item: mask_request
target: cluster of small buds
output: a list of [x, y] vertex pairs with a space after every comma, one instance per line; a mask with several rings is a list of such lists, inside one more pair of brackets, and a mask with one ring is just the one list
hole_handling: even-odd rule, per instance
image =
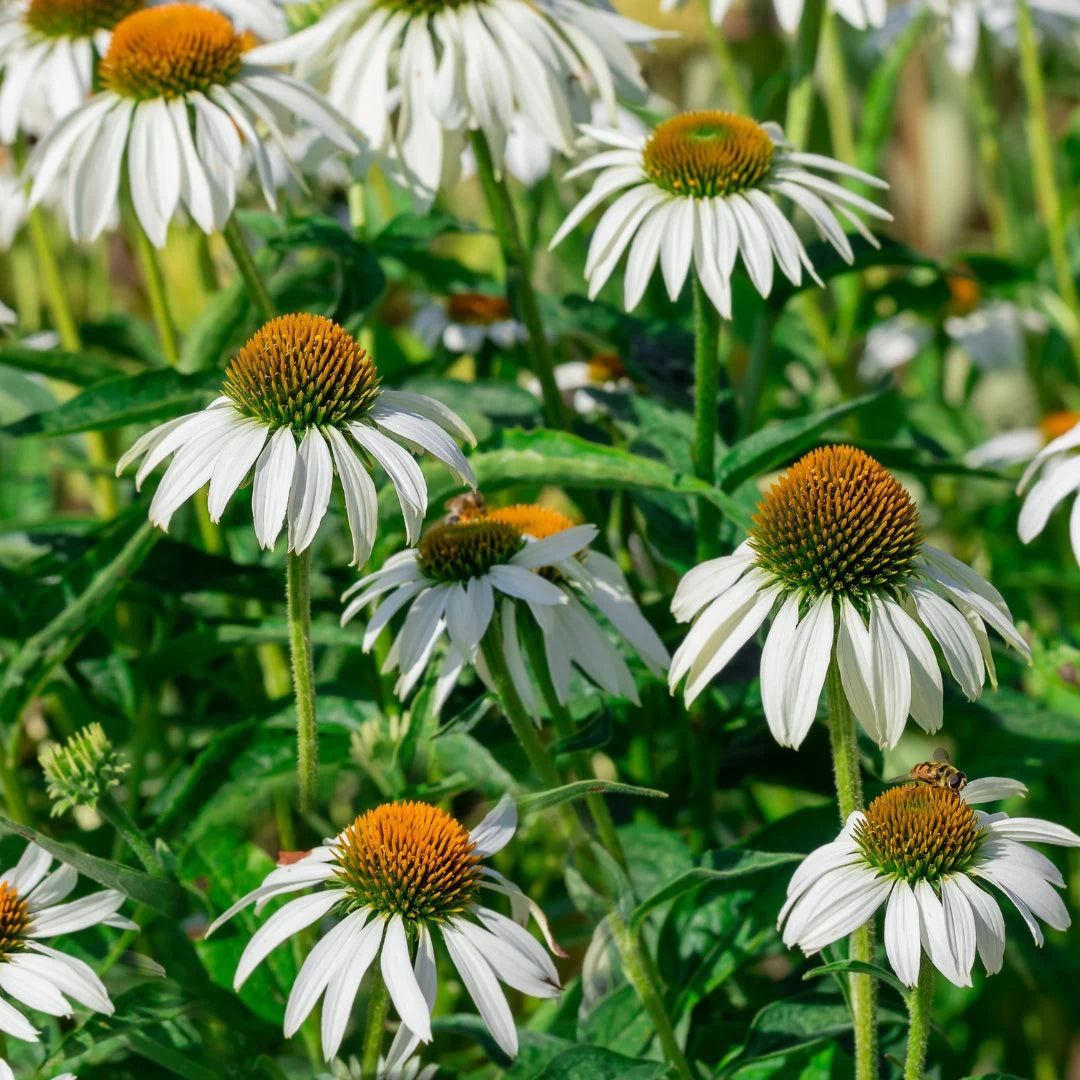
[[52, 744], [42, 750], [39, 759], [47, 781], [49, 798], [53, 801], [52, 815], [57, 816], [78, 805], [95, 809], [99, 798], [113, 787], [119, 784], [129, 765], [112, 746], [100, 724], [95, 722], [88, 725], [62, 744]]

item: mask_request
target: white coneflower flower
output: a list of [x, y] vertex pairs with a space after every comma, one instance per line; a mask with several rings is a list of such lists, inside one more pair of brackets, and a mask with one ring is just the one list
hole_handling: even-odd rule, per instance
[[[661, 34], [615, 13], [608, 7], [576, 0], [464, 0], [454, 3], [437, 0], [343, 0], [311, 27], [251, 53], [254, 62], [266, 64], [290, 63], [301, 78], [329, 73], [328, 98], [381, 150], [394, 150], [428, 198], [456, 177], [465, 132], [478, 129], [485, 135], [498, 168], [517, 116], [557, 150], [570, 155], [575, 136], [574, 124], [589, 118], [589, 91], [595, 88], [614, 117], [615, 97], [643, 99], [644, 83], [627, 43], [647, 43]], [[391, 119], [388, 99], [396, 90], [401, 96], [395, 121]]]
[[995, 435], [974, 447], [964, 455], [963, 462], [971, 467], [1003, 467], [1029, 463], [1052, 441], [1066, 434], [1080, 422], [1080, 414], [1068, 410], [1051, 412], [1042, 417], [1038, 426], [1011, 428]]
[[[619, 355], [613, 352], [595, 353], [588, 361], [569, 361], [556, 365], [554, 369], [555, 382], [565, 403], [577, 413], [582, 415], [607, 411], [608, 402], [596, 392], [601, 392], [605, 395], [627, 395], [633, 393], [635, 388]], [[533, 376], [529, 376], [525, 383], [526, 388], [538, 398], [542, 398], [541, 383]]]
[[535, 713], [535, 694], [523, 660], [517, 633], [514, 600], [525, 600], [535, 614], [547, 608], [571, 603], [565, 592], [536, 571], [562, 567], [592, 541], [598, 532], [593, 525], [578, 526], [529, 544], [514, 525], [481, 519], [434, 526], [422, 537], [417, 548], [394, 555], [379, 570], [359, 580], [342, 597], [352, 597], [341, 617], [344, 625], [373, 600], [385, 595], [366, 623], [361, 647], [368, 652], [392, 616], [409, 604], [409, 611], [382, 668], [400, 672], [395, 692], [404, 700], [425, 670], [437, 645], [446, 633], [450, 645], [439, 671], [434, 708], [439, 709], [453, 688], [465, 664], [474, 664], [486, 676], [480, 645], [496, 614], [496, 600], [502, 595], [501, 620], [502, 644], [516, 689], [529, 710]]
[[[96, 892], [74, 901], [64, 902], [77, 883], [77, 871], [63, 864], [50, 874], [53, 857], [33, 843], [27, 845], [16, 866], [0, 875], [0, 992], [27, 1007], [53, 1016], [69, 1016], [73, 1012], [68, 998], [94, 1011], [112, 1015], [114, 1008], [100, 979], [86, 963], [42, 943], [46, 940], [102, 924], [125, 929], [138, 929], [137, 925], [117, 914], [126, 897], [115, 889]], [[0, 1031], [20, 1040], [37, 1042], [39, 1033], [15, 1006], [0, 996]]]
[[1037, 918], [1062, 931], [1071, 923], [1063, 901], [1053, 889], [1065, 887], [1061, 874], [1046, 857], [1025, 845], [1032, 842], [1080, 847], [1080, 836], [1062, 826], [1034, 818], [1010, 818], [1004, 813], [985, 814], [970, 805], [1023, 792], [1024, 786], [1003, 777], [974, 781], [958, 793], [944, 786], [910, 785], [890, 789], [873, 801], [865, 811], [852, 812], [837, 839], [811, 853], [793, 875], [779, 920], [785, 944], [811, 954], [844, 937], [872, 918], [881, 905], [887, 903], [884, 930], [885, 950], [893, 970], [908, 987], [917, 984], [923, 948], [933, 964], [954, 985], [970, 987], [976, 949], [989, 975], [1001, 969], [1006, 936], [1002, 912], [988, 884], [997, 889], [1018, 909], [1040, 947], [1044, 939]]
[[[1018, 521], [1018, 534], [1023, 543], [1029, 543], [1042, 532], [1051, 514], [1060, 503], [1080, 489], [1080, 456], [1069, 452], [1080, 446], [1080, 421], [1075, 424], [1046, 444], [1031, 461], [1020, 480], [1017, 490], [1018, 494], [1027, 493], [1022, 505]], [[1070, 517], [1070, 539], [1075, 558], [1080, 562], [1080, 498], [1073, 502]], [[1060, 421], [1077, 420], [1072, 413], [1051, 414]], [[1032, 483], [1036, 476], [1041, 473], [1039, 479]]]
[[933, 338], [933, 332], [930, 325], [909, 312], [905, 312], [876, 324], [866, 334], [863, 353], [858, 365], [857, 374], [864, 382], [875, 382], [883, 377], [906, 367]]
[[453, 438], [475, 444], [475, 439], [460, 417], [431, 397], [381, 388], [375, 364], [344, 329], [322, 316], [295, 313], [273, 319], [258, 330], [227, 367], [222, 395], [203, 410], [174, 419], [145, 433], [119, 460], [117, 474], [137, 458], [144, 457], [136, 475], [137, 487], [169, 454], [175, 454], [151, 502], [149, 520], [165, 530], [178, 507], [209, 481], [208, 507], [211, 521], [218, 522], [230, 498], [254, 468], [252, 504], [256, 536], [262, 548], [273, 547], [287, 514], [290, 552], [303, 552], [311, 543], [329, 504], [335, 469], [342, 486], [353, 543], [353, 563], [362, 564], [370, 554], [379, 521], [376, 490], [365, 463], [376, 461], [395, 484], [410, 545], [418, 538], [427, 505], [427, 482], [409, 450], [425, 451], [443, 463], [462, 483], [475, 487], [473, 472]]
[[778, 743], [798, 748], [811, 727], [833, 651], [848, 701], [857, 719], [881, 747], [895, 746], [910, 715], [929, 733], [942, 724], [942, 680], [932, 643], [936, 641], [963, 692], [971, 701], [980, 696], [986, 672], [995, 680], [987, 623], [1027, 659], [1031, 655], [998, 591], [967, 565], [923, 541], [918, 510], [899, 482], [873, 458], [851, 446], [826, 446], [806, 454], [770, 487], [759, 504], [750, 536], [733, 554], [701, 564], [682, 578], [671, 607], [679, 622], [698, 617], [674, 656], [669, 677], [672, 690], [686, 676], [686, 702], [694, 700], [761, 626], [779, 603], [761, 656], [761, 690], [766, 719]]
[[638, 305], [659, 258], [669, 297], [678, 298], [691, 263], [712, 302], [725, 318], [731, 315], [730, 276], [739, 253], [755, 287], [765, 297], [772, 289], [774, 258], [790, 281], [799, 285], [803, 269], [819, 281], [797, 233], [773, 197], [785, 196], [808, 213], [823, 237], [850, 263], [854, 258], [850, 243], [835, 215], [837, 211], [873, 245], [878, 243], [851, 209], [888, 221], [890, 213], [810, 169], [854, 177], [874, 187], [888, 188], [883, 181], [825, 156], [793, 150], [778, 124], [758, 122], [726, 111], [702, 111], [682, 114], [659, 124], [651, 133], [638, 136], [585, 124], [581, 130], [605, 148], [566, 174], [567, 178], [599, 170], [590, 193], [572, 210], [550, 243], [553, 248], [609, 196], [618, 196], [603, 215], [591, 239], [585, 270], [590, 297], [595, 297], [629, 248], [623, 295], [627, 311]]
[[175, 3], [139, 11], [118, 22], [98, 72], [103, 89], [60, 122], [36, 148], [28, 163], [33, 206], [58, 185], [64, 187], [70, 232], [75, 239], [90, 241], [99, 235], [117, 209], [122, 184], [128, 186], [138, 220], [156, 247], [164, 246], [168, 224], [181, 203], [206, 234], [222, 228], [233, 211], [237, 182], [253, 159], [267, 203], [276, 206], [269, 160], [256, 124], [262, 124], [283, 151], [287, 149], [279, 122], [298, 120], [317, 129], [352, 155], [362, 148], [346, 122], [314, 89], [279, 72], [252, 64], [245, 55], [247, 43], [223, 14], [193, 4]]
[[514, 318], [509, 304], [505, 297], [470, 291], [453, 293], [446, 297], [445, 302], [433, 301], [424, 305], [413, 317], [412, 330], [430, 350], [440, 343], [449, 351], [466, 354], [475, 354], [488, 342], [498, 349], [508, 349], [526, 340], [528, 336], [524, 326]]
[[[861, 30], [871, 27], [881, 27], [886, 19], [886, 0], [829, 0], [828, 7], [852, 26]], [[774, 0], [773, 5], [777, 20], [784, 32], [791, 34], [797, 30], [803, 14], [804, 0]], [[709, 0], [709, 12], [712, 22], [719, 26], [723, 21], [732, 4], [732, 0]], [[660, 0], [660, 11], [668, 12], [682, 6], [687, 0]]]
[[[276, 946], [333, 912], [341, 918], [312, 949], [296, 977], [285, 1010], [284, 1033], [293, 1036], [325, 992], [321, 1041], [327, 1061], [335, 1055], [343, 1038], [357, 990], [369, 966], [379, 957], [381, 973], [402, 1024], [386, 1058], [388, 1063], [405, 1063], [420, 1042], [431, 1041], [431, 1015], [436, 993], [435, 938], [440, 936], [460, 977], [497, 1044], [511, 1057], [518, 1051], [517, 1030], [499, 981], [534, 997], [556, 997], [560, 992], [559, 977], [547, 952], [524, 928], [531, 912], [554, 952], [558, 953], [539, 907], [483, 860], [505, 847], [515, 832], [518, 817], [513, 802], [505, 797], [472, 832], [437, 807], [417, 802], [388, 803], [362, 814], [336, 837], [297, 861], [272, 871], [260, 886], [237, 902], [208, 928], [208, 935], [253, 901], [259, 912], [271, 898], [323, 885], [321, 890], [290, 901], [261, 926], [242, 953], [233, 983], [237, 991], [257, 966]], [[511, 898], [512, 920], [481, 903], [484, 887]]]

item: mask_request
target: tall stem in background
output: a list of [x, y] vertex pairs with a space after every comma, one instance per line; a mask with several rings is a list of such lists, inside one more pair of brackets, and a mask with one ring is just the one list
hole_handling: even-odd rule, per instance
[[[694, 391], [695, 401], [695, 436], [692, 450], [695, 476], [712, 486], [715, 479], [715, 447], [717, 432], [717, 400], [719, 384], [719, 349], [721, 317], [709, 298], [695, 270], [693, 276], [695, 349]], [[697, 509], [697, 558], [699, 562], [715, 555], [718, 535], [719, 511], [709, 500], [700, 497]]]
[[[831, 747], [840, 816], [843, 824], [854, 810], [863, 809], [863, 801], [855, 719], [845, 694], [834, 652], [826, 678], [826, 689]], [[850, 982], [855, 1038], [856, 1080], [876, 1080], [878, 1073], [876, 982], [870, 975], [850, 974]], [[850, 959], [868, 963], [873, 963], [874, 947], [873, 923], [871, 919], [850, 936]]]
[[504, 176], [497, 176], [488, 141], [480, 130], [470, 131], [470, 140], [477, 166], [477, 171], [493, 221], [505, 264], [507, 295], [512, 307], [516, 307], [528, 333], [530, 360], [533, 373], [540, 382], [547, 421], [552, 427], [568, 429], [571, 424], [555, 379], [553, 358], [544, 330], [535, 293], [531, 282], [529, 259], [522, 242], [521, 232], [512, 200]]
[[824, 100], [829, 124], [833, 153], [836, 158], [848, 164], [854, 164], [856, 159], [856, 147], [851, 116], [852, 96], [849, 92], [846, 59], [839, 33], [837, 16], [831, 9], [827, 9], [822, 17], [821, 37], [822, 73]]
[[1069, 338], [1076, 364], [1080, 369], [1080, 300], [1072, 273], [1067, 249], [1060, 193], [1055, 174], [1053, 148], [1042, 72], [1028, 0], [1016, 0], [1016, 22], [1020, 59], [1020, 70], [1028, 105], [1027, 131], [1032, 167], [1032, 176], [1038, 207], [1047, 231], [1047, 242], [1059, 293], [1070, 314]]
[[290, 552], [287, 558], [287, 619], [297, 713], [297, 734], [300, 813], [308, 813], [316, 806], [318, 787], [318, 741], [310, 618], [310, 578], [311, 556], [308, 549], [299, 554]]
[[264, 320], [268, 321], [276, 315], [275, 305], [267, 287], [248, 249], [234, 215], [224, 225], [223, 235], [247, 289], [249, 296]]
[[746, 116], [751, 116], [751, 103], [742, 85], [735, 62], [724, 35], [722, 25], [716, 25], [712, 19], [710, 0], [701, 0], [706, 36], [717, 64], [723, 85], [734, 111]]
[[806, 0], [791, 53], [791, 78], [787, 102], [785, 136], [800, 150], [805, 148], [809, 132], [813, 108], [813, 83], [826, 0]]
[[1015, 244], [1012, 223], [1004, 186], [1005, 179], [1000, 137], [1001, 120], [996, 109], [994, 78], [988, 50], [980, 46], [977, 53], [975, 70], [969, 82], [982, 174], [982, 186], [996, 254], [1007, 258], [1014, 252]]
[[170, 367], [177, 367], [180, 361], [179, 343], [176, 330], [167, 299], [165, 286], [156, 250], [138, 220], [132, 214], [128, 216], [129, 224], [129, 235], [135, 247], [142, 271], [148, 300], [166, 360]]

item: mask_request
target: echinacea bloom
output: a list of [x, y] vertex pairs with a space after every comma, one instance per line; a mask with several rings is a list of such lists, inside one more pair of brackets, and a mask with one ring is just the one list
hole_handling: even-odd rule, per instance
[[[603, 395], [625, 395], [633, 393], [634, 385], [619, 355], [613, 352], [600, 352], [584, 361], [569, 361], [555, 365], [554, 374], [556, 385], [564, 402], [579, 414], [607, 411], [607, 403]], [[538, 398], [543, 399], [540, 381], [531, 375], [525, 382], [526, 388]]]
[[[1018, 519], [1018, 534], [1023, 543], [1029, 543], [1042, 532], [1051, 514], [1062, 501], [1080, 490], [1080, 455], [1069, 453], [1080, 446], [1080, 422], [1077, 422], [1044, 446], [1030, 462], [1017, 487], [1018, 494], [1026, 494]], [[1075, 557], [1080, 561], [1080, 498], [1073, 502], [1069, 521], [1071, 546]], [[1053, 414], [1062, 419], [1075, 419], [1071, 413]]]
[[[436, 994], [435, 940], [441, 940], [496, 1043], [511, 1057], [517, 1052], [518, 1039], [513, 1017], [499, 982], [536, 997], [558, 997], [561, 987], [553, 962], [537, 940], [525, 928], [531, 912], [553, 952], [560, 956], [539, 906], [484, 861], [511, 841], [517, 826], [516, 806], [505, 797], [471, 833], [440, 808], [417, 802], [388, 803], [362, 814], [338, 835], [299, 859], [272, 871], [258, 888], [243, 897], [209, 927], [207, 936], [253, 901], [258, 914], [272, 898], [321, 886], [319, 890], [292, 900], [266, 920], [242, 952], [233, 983], [238, 991], [260, 962], [284, 941], [333, 913], [339, 919], [312, 949], [296, 977], [285, 1009], [285, 1037], [295, 1034], [323, 994], [322, 1047], [327, 1061], [334, 1057], [342, 1041], [358, 987], [376, 957], [391, 1000], [402, 1022], [385, 1060], [387, 1071], [407, 1061], [421, 1041], [431, 1042], [431, 1014]], [[509, 897], [512, 919], [482, 903], [484, 888]]]
[[143, 0], [85, 0], [76, 4], [68, 0], [16, 0], [5, 5], [0, 21], [0, 142], [10, 146], [20, 132], [42, 137], [60, 120], [83, 104], [91, 89], [94, 67], [107, 52], [112, 28], [125, 17], [145, 7]]
[[1050, 412], [1043, 416], [1037, 426], [1010, 428], [995, 435], [974, 447], [964, 455], [963, 461], [967, 465], [974, 467], [998, 468], [1029, 463], [1051, 442], [1067, 433], [1080, 423], [1080, 414], [1067, 410]]
[[959, 794], [950, 788], [917, 784], [892, 788], [849, 817], [837, 839], [811, 853], [793, 874], [779, 919], [784, 943], [812, 954], [855, 931], [887, 903], [884, 928], [885, 951], [896, 975], [910, 988], [917, 984], [923, 948], [934, 966], [954, 985], [971, 987], [976, 950], [988, 974], [1001, 970], [1006, 937], [1003, 916], [990, 885], [1015, 905], [1040, 947], [1044, 940], [1037, 918], [1060, 931], [1068, 927], [1071, 919], [1056, 889], [1066, 884], [1055, 866], [1027, 843], [1080, 846], [1080, 837], [1065, 827], [1044, 820], [977, 811], [971, 805], [1024, 792], [1023, 786], [1004, 777], [973, 781]]
[[929, 733], [942, 725], [942, 680], [932, 641], [940, 647], [950, 670], [969, 700], [979, 698], [986, 673], [997, 684], [986, 624], [1029, 660], [1030, 651], [999, 592], [967, 565], [923, 540], [918, 510], [900, 483], [880, 464], [861, 450], [841, 445], [818, 448], [797, 461], [768, 490], [759, 504], [750, 536], [731, 555], [704, 562], [682, 578], [671, 607], [679, 622], [697, 618], [673, 659], [669, 679], [672, 690], [686, 677], [686, 703], [693, 701], [777, 608], [761, 655], [760, 680], [765, 716], [778, 743], [798, 748], [814, 722], [821, 690], [833, 654], [853, 713], [878, 745], [892, 748], [900, 738], [909, 714]]
[[122, 185], [128, 185], [137, 220], [155, 245], [164, 246], [168, 224], [181, 203], [205, 234], [222, 229], [234, 209], [237, 183], [253, 160], [267, 204], [276, 208], [270, 163], [257, 123], [262, 125], [284, 153], [287, 149], [281, 123], [298, 120], [315, 128], [347, 153], [356, 154], [363, 148], [345, 120], [311, 87], [276, 71], [253, 65], [244, 54], [248, 44], [223, 14], [192, 4], [176, 3], [139, 10], [117, 24], [97, 72], [103, 89], [58, 123], [32, 153], [27, 168], [32, 180], [30, 204], [35, 205], [57, 186], [64, 190], [70, 232], [75, 240], [95, 240], [116, 212]]
[[[662, 35], [603, 6], [576, 0], [465, 0], [461, 3], [417, 4], [412, 0], [343, 0], [311, 26], [278, 42], [256, 48], [251, 59], [259, 64], [290, 64], [301, 78], [328, 76], [328, 98], [365, 134], [375, 150], [396, 153], [419, 190], [428, 200], [457, 177], [466, 132], [479, 129], [488, 141], [497, 169], [501, 164], [507, 141], [518, 117], [559, 152], [572, 153], [576, 123], [589, 118], [591, 92], [601, 97], [613, 118], [617, 98], [643, 100], [644, 83], [628, 44], [644, 44]], [[400, 103], [392, 120], [391, 96], [399, 96]]]
[[[342, 597], [350, 600], [341, 617], [344, 625], [373, 600], [382, 598], [365, 624], [361, 647], [368, 652], [392, 617], [408, 605], [408, 613], [383, 666], [384, 672], [399, 670], [395, 693], [404, 700], [427, 668], [436, 647], [446, 634], [450, 644], [439, 670], [433, 707], [438, 712], [466, 664], [473, 664], [483, 674], [488, 674], [479, 647], [494, 623], [515, 685], [527, 707], [535, 698], [517, 638], [515, 600], [526, 601], [537, 619], [545, 619], [546, 608], [571, 604], [567, 594], [544, 575], [545, 571], [563, 568], [597, 536], [595, 525], [580, 525], [530, 543], [513, 524], [482, 519], [434, 526], [422, 537], [418, 546], [391, 557], [380, 569], [360, 579]], [[501, 597], [502, 605], [497, 619], [496, 603]]]
[[[70, 999], [90, 1009], [110, 1016], [114, 1010], [104, 985], [87, 963], [44, 944], [45, 940], [103, 924], [124, 929], [138, 929], [137, 925], [116, 913], [126, 898], [116, 890], [102, 890], [70, 902], [64, 902], [77, 883], [77, 872], [65, 863], [50, 873], [53, 857], [37, 845], [29, 843], [15, 866], [0, 875], [0, 992], [31, 1009], [62, 1018], [72, 1014]], [[20, 1040], [38, 1042], [38, 1030], [4, 997], [0, 997], [0, 1032]], [[7, 1065], [0, 1061], [0, 1079]]]
[[145, 433], [118, 461], [117, 476], [133, 461], [144, 458], [136, 474], [137, 487], [169, 454], [175, 454], [150, 504], [149, 519], [165, 531], [178, 507], [209, 481], [208, 507], [211, 521], [218, 522], [232, 496], [254, 468], [252, 503], [255, 532], [261, 547], [272, 549], [287, 515], [289, 552], [303, 552], [311, 543], [328, 506], [336, 470], [343, 491], [353, 543], [353, 564], [363, 564], [370, 554], [378, 523], [377, 491], [368, 470], [368, 460], [379, 463], [396, 488], [410, 545], [417, 540], [427, 506], [427, 482], [409, 450], [425, 451], [444, 464], [459, 481], [475, 488], [475, 478], [454, 437], [475, 445], [475, 438], [458, 416], [435, 399], [423, 395], [382, 389], [374, 362], [344, 329], [321, 315], [297, 314], [276, 317], [257, 331], [227, 367], [222, 395], [201, 411], [176, 418]]
[[[869, 27], [881, 27], [886, 20], [886, 0], [828, 0], [828, 7], [856, 29], [863, 30]], [[781, 29], [786, 33], [793, 34], [801, 22], [805, 0], [774, 0], [772, 6]], [[713, 23], [720, 26], [732, 4], [732, 0], [709, 0], [709, 14]], [[660, 11], [667, 12], [682, 6], [687, 0], [660, 0]]]
[[825, 156], [795, 151], [775, 122], [763, 123], [721, 110], [684, 113], [659, 124], [652, 132], [639, 136], [586, 124], [581, 130], [604, 148], [567, 173], [567, 178], [598, 171], [591, 191], [572, 210], [549, 245], [558, 245], [589, 213], [614, 196], [591, 238], [585, 269], [590, 299], [596, 296], [628, 249], [624, 288], [625, 308], [631, 311], [641, 299], [658, 260], [670, 298], [677, 300], [691, 264], [714, 307], [725, 317], [731, 317], [730, 277], [739, 254], [754, 285], [764, 297], [772, 290], [775, 260], [792, 283], [800, 284], [803, 270], [820, 281], [794, 228], [775, 200], [784, 196], [807, 213], [819, 232], [848, 262], [855, 256], [836, 214], [849, 221], [870, 244], [879, 245], [853, 210], [888, 222], [890, 213], [813, 170], [853, 177], [873, 187], [888, 188], [885, 182]]
[[505, 297], [484, 293], [468, 291], [449, 294], [444, 302], [434, 301], [425, 304], [414, 316], [411, 328], [430, 350], [440, 343], [449, 351], [466, 354], [476, 354], [487, 342], [497, 349], [508, 349], [528, 339], [525, 327], [515, 318]]

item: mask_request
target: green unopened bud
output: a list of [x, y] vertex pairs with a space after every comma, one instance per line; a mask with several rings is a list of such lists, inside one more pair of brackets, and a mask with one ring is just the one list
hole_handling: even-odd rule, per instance
[[91, 723], [62, 744], [52, 744], [41, 752], [39, 759], [47, 780], [49, 797], [53, 800], [52, 814], [56, 816], [75, 806], [83, 806], [95, 809], [99, 798], [118, 783], [129, 766], [112, 747], [99, 723]]

